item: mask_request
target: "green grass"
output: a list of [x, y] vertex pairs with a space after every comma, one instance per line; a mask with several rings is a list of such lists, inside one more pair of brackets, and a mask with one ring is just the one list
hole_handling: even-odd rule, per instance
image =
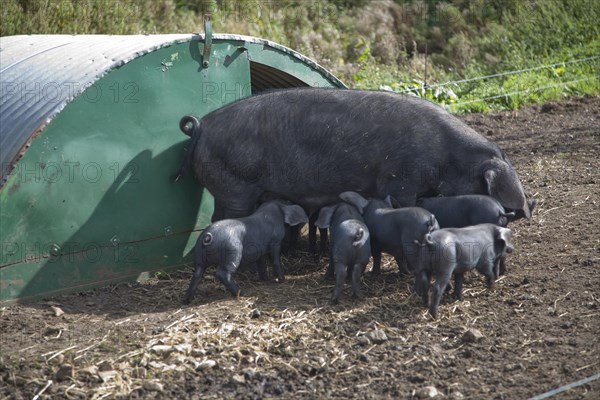
[[308, 0], [303, 2], [287, 0], [3, 0], [0, 10], [0, 35], [31, 34], [120, 34], [197, 32], [202, 30], [202, 14], [209, 12], [213, 15], [213, 31], [258, 36], [281, 43], [317, 60], [351, 87], [405, 91], [446, 105], [459, 112], [518, 108], [525, 104], [542, 102], [572, 95], [599, 95], [598, 61], [545, 68], [520, 74], [444, 86], [430, 86], [446, 82], [557, 63], [600, 54], [600, 0], [405, 0], [385, 1], [345, 0]]

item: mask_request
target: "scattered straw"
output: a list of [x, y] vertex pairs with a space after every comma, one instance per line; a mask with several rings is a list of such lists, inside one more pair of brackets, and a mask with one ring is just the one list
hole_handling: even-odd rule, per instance
[[586, 369], [599, 364], [599, 362], [594, 363], [590, 364], [589, 364], [576, 369], [576, 372], [579, 372]]
[[39, 391], [33, 398], [33, 400], [35, 400], [39, 399], [42, 394], [51, 386], [53, 382], [52, 380], [48, 380], [47, 383], [44, 388]]
[[41, 356], [45, 356], [44, 357], [50, 354], [54, 353], [51, 357], [47, 358], [46, 362], [47, 361], [51, 360], [59, 355], [64, 353], [65, 352], [77, 347], [79, 345], [74, 345], [62, 350], [61, 350], [57, 352], [52, 351], [44, 354]]

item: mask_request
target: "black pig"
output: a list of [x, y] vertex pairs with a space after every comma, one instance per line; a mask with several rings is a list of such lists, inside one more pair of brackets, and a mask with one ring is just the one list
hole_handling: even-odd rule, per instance
[[396, 209], [392, 208], [392, 199], [388, 196], [386, 200], [376, 199], [367, 200], [357, 193], [353, 192], [345, 192], [339, 195], [345, 201], [363, 210], [363, 217], [371, 235], [371, 251], [373, 258], [373, 273], [377, 275], [380, 271], [381, 259], [381, 253], [385, 252], [395, 257], [401, 272], [405, 272], [404, 267], [405, 260], [409, 270], [414, 271], [418, 263], [419, 249], [414, 240], [421, 241], [426, 234], [439, 227], [434, 215], [420, 207], [408, 207]]
[[458, 196], [426, 198], [421, 199], [416, 203], [434, 214], [441, 228], [459, 227], [463, 227], [486, 223], [491, 223], [499, 226], [506, 227], [509, 221], [515, 217], [515, 213], [511, 212], [507, 213], [500, 203], [495, 199], [489, 196], [483, 195], [462, 195]]
[[418, 197], [441, 195], [487, 194], [497, 199], [507, 210], [516, 212], [516, 216], [530, 217], [530, 207], [517, 174], [505, 153], [497, 146], [437, 105], [415, 97], [379, 91], [307, 88], [296, 88], [275, 91], [245, 98], [222, 107], [198, 119], [192, 116], [183, 116], [179, 127], [192, 138], [178, 177], [192, 164], [198, 181], [216, 197], [213, 221], [225, 218], [235, 218], [249, 215], [262, 194], [269, 192], [312, 210], [335, 203], [339, 193], [351, 190], [373, 197], [393, 196], [404, 206], [413, 206]]
[[183, 301], [185, 305], [191, 302], [202, 279], [207, 265], [218, 265], [216, 276], [234, 296], [238, 296], [240, 292], [239, 288], [231, 276], [241, 264], [257, 263], [260, 279], [266, 279], [266, 255], [270, 255], [274, 272], [280, 283], [285, 279], [281, 266], [280, 259], [281, 243], [285, 233], [285, 227], [284, 223], [292, 226], [308, 222], [308, 218], [300, 206], [287, 204], [281, 201], [273, 200], [261, 205], [252, 215], [243, 218], [222, 220], [209, 225], [198, 238], [195, 249], [195, 271]]
[[[429, 312], [435, 319], [440, 300], [452, 275], [455, 274], [455, 282], [454, 295], [457, 299], [461, 298], [463, 280], [465, 272], [476, 269], [486, 277], [488, 287], [492, 287], [499, 274], [500, 264], [504, 262], [506, 255], [514, 250], [511, 242], [512, 234], [510, 229], [491, 224], [481, 224], [473, 226], [460, 228], [448, 228], [436, 230], [426, 235], [422, 244], [421, 259], [416, 275], [416, 291], [422, 298], [425, 305], [429, 304]], [[428, 296], [431, 276], [436, 278], [430, 300]]]
[[[354, 298], [360, 298], [360, 277], [370, 259], [370, 248], [369, 231], [363, 220], [361, 213], [355, 206], [343, 202], [336, 205], [324, 207], [320, 210], [319, 217], [314, 224], [323, 230], [329, 228], [331, 232], [330, 259], [327, 275], [332, 276], [335, 270], [336, 282], [331, 300], [331, 304], [337, 304], [346, 279], [347, 271], [352, 271], [352, 293]], [[368, 202], [364, 201], [364, 206]]]

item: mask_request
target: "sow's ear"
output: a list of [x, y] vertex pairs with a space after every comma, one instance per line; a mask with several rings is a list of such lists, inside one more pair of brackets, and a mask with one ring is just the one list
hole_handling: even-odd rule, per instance
[[301, 206], [295, 205], [280, 205], [284, 215], [284, 222], [289, 225], [293, 226], [308, 222], [308, 218]]
[[331, 224], [331, 220], [336, 207], [337, 206], [325, 206], [327, 207], [322, 207], [319, 213], [319, 216], [315, 224], [318, 228], [325, 229], [329, 228]]
[[498, 158], [494, 158], [484, 162], [482, 166], [482, 171], [486, 189], [488, 195], [498, 200], [504, 208], [515, 210], [521, 210], [526, 218], [530, 218], [531, 214], [529, 206], [523, 189], [516, 173], [512, 166], [507, 162]]
[[350, 191], [340, 193], [339, 198], [348, 203], [356, 207], [362, 215], [364, 213], [364, 209], [368, 206], [368, 201], [358, 193]]

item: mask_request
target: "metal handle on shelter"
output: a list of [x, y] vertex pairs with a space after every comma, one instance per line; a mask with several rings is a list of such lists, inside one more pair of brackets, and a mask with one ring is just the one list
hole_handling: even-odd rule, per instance
[[209, 59], [211, 50], [212, 42], [212, 15], [207, 13], [204, 17], [204, 29], [205, 35], [203, 55], [203, 67], [208, 69], [209, 63]]

